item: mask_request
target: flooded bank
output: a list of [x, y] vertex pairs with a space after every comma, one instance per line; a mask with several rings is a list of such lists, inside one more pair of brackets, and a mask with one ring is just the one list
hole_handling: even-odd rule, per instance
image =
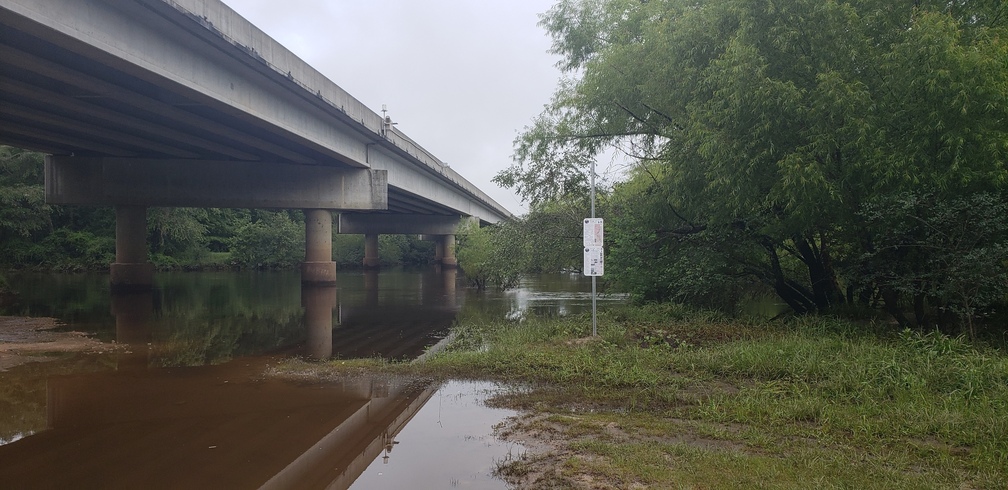
[[13, 275], [20, 299], [0, 314], [54, 317], [61, 331], [79, 331], [120, 348], [101, 352], [67, 352], [0, 371], [0, 482], [19, 482], [13, 488], [178, 488], [182, 487], [265, 488], [418, 488], [423, 487], [506, 488], [492, 473], [497, 462], [518, 456], [524, 449], [493, 437], [493, 428], [512, 413], [487, 407], [481, 402], [495, 387], [489, 384], [453, 382], [444, 384], [386, 377], [333, 381], [295, 381], [266, 377], [270, 365], [290, 356], [324, 359], [371, 357], [411, 360], [444, 338], [459, 313], [515, 317], [533, 309], [540, 313], [562, 315], [590, 306], [590, 296], [577, 275], [546, 279], [564, 286], [553, 290], [537, 289], [538, 278], [528, 279], [518, 291], [478, 293], [463, 287], [456, 276], [438, 271], [383, 271], [379, 273], [344, 273], [335, 288], [302, 288], [295, 273], [211, 273], [159, 275], [158, 289], [149, 293], [111, 296], [99, 275]]

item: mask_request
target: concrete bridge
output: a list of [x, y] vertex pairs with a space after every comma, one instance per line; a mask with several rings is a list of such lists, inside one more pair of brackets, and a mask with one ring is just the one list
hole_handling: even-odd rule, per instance
[[49, 203], [112, 206], [116, 209], [116, 262], [110, 267], [113, 288], [149, 288], [153, 275], [146, 244], [146, 208], [151, 207], [217, 207], [303, 209], [306, 217], [306, 256], [301, 275], [305, 283], [332, 283], [337, 269], [331, 258], [333, 212], [339, 212], [338, 232], [366, 235], [365, 265], [377, 265], [377, 236], [381, 233], [425, 234], [438, 238], [438, 255], [446, 266], [454, 266], [454, 232], [463, 217], [493, 223], [512, 218], [510, 213], [400, 131], [218, 0], [0, 0], [0, 143], [46, 152], [46, 198]]

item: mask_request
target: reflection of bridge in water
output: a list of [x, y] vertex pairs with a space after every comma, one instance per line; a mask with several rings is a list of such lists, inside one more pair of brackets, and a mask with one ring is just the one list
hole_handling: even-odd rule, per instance
[[300, 384], [261, 378], [265, 363], [237, 360], [225, 365], [163, 370], [138, 370], [51, 378], [48, 385], [48, 430], [0, 447], [0, 480], [25, 488], [348, 488], [382, 451], [390, 450], [395, 436], [439, 387], [414, 383], [401, 379], [360, 379], [338, 383]]
[[[390, 450], [395, 436], [440, 386], [399, 379], [361, 379], [340, 382], [298, 383], [263, 377], [270, 358], [240, 358], [221, 365], [160, 369], [149, 369], [157, 342], [153, 344], [154, 298], [150, 291], [112, 296], [118, 343], [129, 345], [132, 353], [119, 355], [116, 371], [50, 378], [47, 387], [48, 429], [0, 448], [0, 482], [17, 482], [22, 488], [248, 488], [348, 488], [382, 451]], [[315, 358], [374, 356], [409, 358], [418, 356], [449, 328], [459, 308], [453, 269], [446, 273], [425, 275], [415, 283], [377, 287], [382, 277], [377, 271], [364, 273], [362, 290], [306, 285], [302, 287], [305, 335], [300, 352]], [[405, 291], [413, 291], [413, 302], [401, 300]]]

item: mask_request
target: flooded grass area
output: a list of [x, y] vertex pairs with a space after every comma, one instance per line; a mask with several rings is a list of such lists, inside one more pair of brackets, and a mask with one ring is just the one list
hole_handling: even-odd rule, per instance
[[934, 334], [899, 333], [827, 318], [800, 318], [772, 324], [742, 321], [669, 305], [612, 309], [601, 318], [601, 336], [589, 339], [590, 317], [528, 318], [521, 322], [491, 321], [461, 324], [456, 347], [430, 360], [426, 368], [445, 376], [482, 376], [527, 387], [488, 401], [523, 412], [501, 431], [505, 437], [527, 442], [528, 456], [500, 467], [500, 475], [519, 488], [956, 488], [1002, 488], [1008, 477], [1008, 358], [1003, 349]]

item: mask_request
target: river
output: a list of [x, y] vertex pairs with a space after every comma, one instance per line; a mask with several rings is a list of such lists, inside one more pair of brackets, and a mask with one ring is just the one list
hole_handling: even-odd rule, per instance
[[445, 338], [458, 316], [487, 315], [516, 319], [527, 314], [565, 315], [591, 309], [590, 280], [573, 274], [527, 276], [518, 288], [504, 292], [472, 290], [452, 271], [424, 270], [341, 271], [336, 287], [302, 287], [297, 272], [208, 272], [158, 273], [154, 292], [111, 296], [106, 274], [11, 274], [7, 280], [18, 293], [18, 301], [0, 310], [1, 315], [55, 317], [63, 330], [82, 332], [121, 348], [106, 354], [65, 354], [43, 363], [24, 364], [0, 373], [0, 488], [506, 488], [493, 474], [494, 463], [522, 454], [522, 446], [495, 438], [492, 427], [513, 413], [484, 406], [482, 400], [497, 387], [484, 383], [458, 382], [428, 384], [386, 377], [333, 381], [286, 381], [262, 376], [269, 364], [288, 356], [328, 359], [376, 357], [407, 361], [416, 358]]

